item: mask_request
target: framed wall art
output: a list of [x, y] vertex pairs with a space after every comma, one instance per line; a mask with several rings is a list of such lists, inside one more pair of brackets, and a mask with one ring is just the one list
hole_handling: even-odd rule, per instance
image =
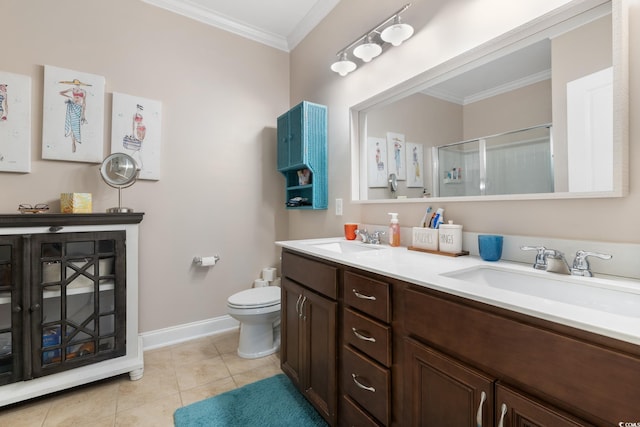
[[31, 166], [31, 78], [27, 76], [0, 71], [0, 172], [30, 172]]
[[423, 145], [414, 143], [406, 142], [406, 160], [407, 170], [406, 183], [407, 187], [424, 187], [424, 173], [425, 175], [424, 162]]
[[46, 65], [44, 65], [44, 74], [42, 154], [43, 159], [60, 160], [99, 163], [103, 160], [104, 140], [104, 98], [105, 78], [97, 75]]
[[135, 159], [140, 169], [139, 179], [159, 180], [160, 176], [161, 121], [161, 102], [136, 96], [119, 93], [113, 93], [111, 148], [111, 153], [120, 152], [128, 154]]
[[370, 137], [367, 140], [367, 163], [368, 183], [368, 187], [372, 188], [379, 187], [386, 187], [388, 178], [387, 159], [387, 147], [386, 140], [382, 138]]
[[388, 171], [389, 174], [394, 173], [398, 180], [405, 180], [407, 175], [407, 170], [405, 162], [406, 158], [405, 154], [406, 150], [405, 143], [405, 136], [402, 134], [391, 132], [387, 132]]

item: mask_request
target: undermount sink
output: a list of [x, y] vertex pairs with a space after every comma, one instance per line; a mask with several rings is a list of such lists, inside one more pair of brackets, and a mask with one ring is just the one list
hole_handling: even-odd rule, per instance
[[527, 272], [513, 269], [484, 266], [479, 266], [441, 274], [444, 276], [468, 282], [481, 286], [486, 286], [586, 308], [629, 317], [640, 318], [640, 293], [622, 289], [615, 289], [612, 284], [598, 281], [592, 278], [577, 278], [546, 272]]
[[366, 244], [356, 241], [334, 241], [332, 242], [323, 242], [311, 244], [314, 248], [321, 249], [343, 254], [355, 253], [372, 251], [379, 250], [384, 247], [379, 245]]

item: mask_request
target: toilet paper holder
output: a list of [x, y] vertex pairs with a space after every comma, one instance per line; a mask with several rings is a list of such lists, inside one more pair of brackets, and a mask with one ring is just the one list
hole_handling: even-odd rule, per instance
[[205, 257], [199, 257], [197, 256], [193, 258], [193, 263], [199, 266], [207, 267], [208, 266], [214, 266], [220, 259], [221, 258], [217, 255], [213, 255], [215, 256]]

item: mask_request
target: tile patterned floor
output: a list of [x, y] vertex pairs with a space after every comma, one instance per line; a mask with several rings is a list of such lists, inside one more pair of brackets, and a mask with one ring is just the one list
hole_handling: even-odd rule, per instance
[[173, 346], [144, 352], [145, 370], [143, 378], [137, 381], [130, 381], [127, 374], [0, 409], [0, 426], [24, 427], [85, 426], [99, 427], [132, 426], [138, 427], [151, 426], [155, 427], [173, 426], [173, 413], [178, 408], [282, 372], [278, 355], [273, 355], [257, 359], [243, 359], [237, 356], [238, 331], [223, 334], [191, 341]]

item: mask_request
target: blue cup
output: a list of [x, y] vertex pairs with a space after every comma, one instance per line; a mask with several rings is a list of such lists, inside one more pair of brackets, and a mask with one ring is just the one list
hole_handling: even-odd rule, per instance
[[502, 252], [503, 240], [503, 236], [497, 235], [478, 235], [478, 239], [479, 253], [482, 259], [486, 261], [497, 261], [501, 258]]

